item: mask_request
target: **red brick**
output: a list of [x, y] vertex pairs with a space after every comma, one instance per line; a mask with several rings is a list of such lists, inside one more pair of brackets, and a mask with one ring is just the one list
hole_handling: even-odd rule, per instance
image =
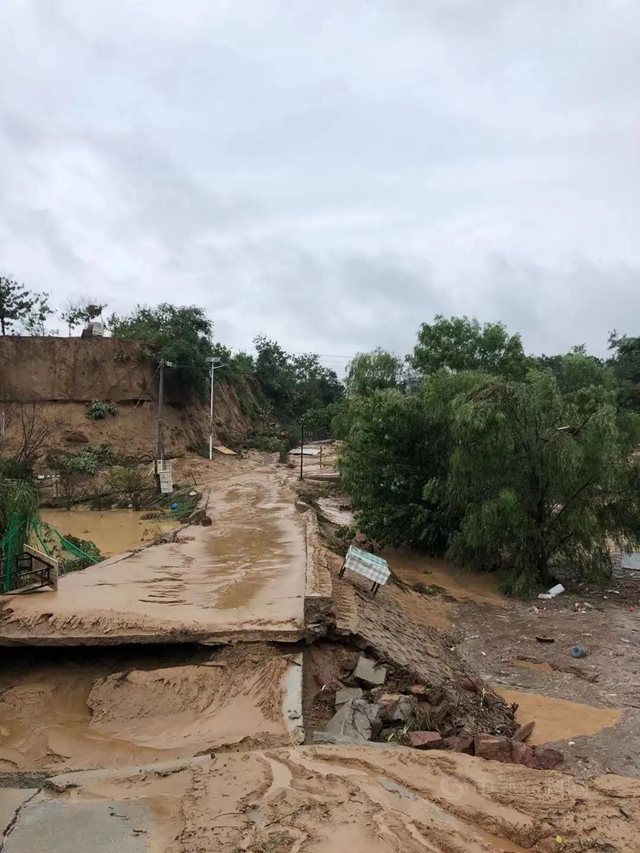
[[442, 743], [442, 738], [438, 732], [420, 731], [409, 732], [409, 740], [411, 746], [417, 749], [430, 749], [439, 747]]
[[526, 765], [533, 769], [538, 769], [551, 770], [561, 765], [564, 761], [564, 757], [562, 753], [555, 749], [547, 747], [536, 747], [533, 755]]
[[472, 755], [474, 751], [474, 739], [470, 736], [461, 735], [459, 736], [449, 736], [444, 739], [444, 743], [449, 749], [453, 751]]
[[512, 741], [510, 747], [510, 753], [511, 761], [516, 764], [528, 765], [529, 761], [534, 757], [534, 747], [519, 741]]
[[477, 734], [474, 739], [474, 751], [476, 756], [489, 760], [500, 761], [506, 763], [511, 763], [510, 741], [507, 738], [485, 734]]

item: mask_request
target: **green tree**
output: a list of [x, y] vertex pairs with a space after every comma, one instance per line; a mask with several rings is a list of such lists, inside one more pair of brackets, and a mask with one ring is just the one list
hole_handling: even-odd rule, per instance
[[103, 310], [106, 308], [108, 303], [101, 303], [94, 297], [78, 297], [68, 299], [64, 305], [60, 317], [68, 326], [68, 333], [70, 337], [74, 327], [86, 324], [102, 315]]
[[296, 380], [296, 372], [291, 358], [277, 343], [263, 336], [257, 336], [254, 341], [257, 355], [255, 361], [255, 375], [266, 398], [273, 405], [277, 412], [288, 415], [292, 414], [295, 396]]
[[626, 335], [619, 336], [615, 330], [609, 334], [609, 348], [613, 354], [608, 363], [620, 385], [619, 395], [620, 405], [634, 412], [640, 412], [640, 337], [630, 337]]
[[447, 544], [450, 521], [437, 501], [425, 499], [423, 492], [425, 482], [444, 479], [448, 466], [448, 441], [446, 425], [429, 411], [422, 395], [407, 395], [396, 389], [385, 389], [349, 399], [348, 429], [339, 465], [345, 487], [356, 510], [359, 527], [369, 536], [395, 546], [408, 545], [421, 548], [433, 553], [442, 553]]
[[342, 399], [345, 391], [335, 372], [321, 364], [317, 355], [312, 353], [295, 356], [289, 354], [277, 343], [264, 337], [257, 337], [254, 342], [257, 354], [255, 360], [255, 376], [265, 397], [269, 402], [278, 416], [286, 420], [298, 420], [307, 412], [314, 411], [313, 419], [317, 418], [317, 410]]
[[28, 332], [32, 334], [44, 334], [44, 324], [47, 318], [53, 313], [48, 304], [48, 294], [31, 291], [21, 284], [8, 277], [0, 276], [0, 333], [5, 335], [13, 331], [15, 324], [19, 324]]
[[146, 341], [152, 355], [174, 364], [176, 368], [166, 371], [166, 387], [175, 396], [187, 400], [194, 395], [204, 399], [207, 393], [209, 370], [205, 359], [213, 353], [212, 334], [212, 324], [202, 309], [196, 306], [178, 306], [165, 303], [152, 307], [138, 306], [130, 315], [123, 317], [113, 314], [107, 323], [114, 337]]
[[129, 500], [134, 510], [140, 509], [140, 505], [143, 494], [151, 489], [153, 485], [149, 472], [139, 467], [122, 467], [118, 466], [110, 469], [107, 475], [106, 483], [109, 490]]
[[445, 318], [437, 314], [432, 324], [423, 323], [418, 333], [418, 342], [407, 362], [420, 374], [430, 374], [442, 369], [454, 372], [473, 370], [512, 379], [524, 379], [528, 366], [528, 360], [524, 353], [519, 334], [509, 335], [503, 323], [487, 323], [482, 325], [475, 319], [464, 317]]
[[640, 469], [632, 453], [640, 440], [640, 417], [617, 412], [615, 392], [600, 384], [581, 389], [578, 400], [562, 393], [556, 378], [548, 372], [531, 371], [524, 382], [510, 382], [487, 376], [484, 386], [454, 400], [452, 411], [453, 451], [446, 490], [439, 481], [426, 484], [424, 497], [443, 500], [462, 520], [452, 539], [448, 555], [460, 563], [503, 572], [505, 590], [519, 594], [550, 584], [557, 572], [599, 580], [611, 573], [610, 541], [622, 546], [640, 544]]
[[403, 381], [403, 365], [402, 360], [379, 347], [370, 352], [357, 354], [347, 366], [347, 377], [345, 383], [348, 396], [365, 395], [377, 390], [402, 387]]

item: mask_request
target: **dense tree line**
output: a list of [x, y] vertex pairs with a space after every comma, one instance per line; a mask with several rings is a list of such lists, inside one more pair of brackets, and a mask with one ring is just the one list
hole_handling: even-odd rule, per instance
[[588, 355], [581, 345], [563, 356], [526, 357], [518, 334], [510, 336], [502, 323], [481, 325], [473, 319], [436, 317], [432, 324], [422, 324], [414, 351], [407, 359], [403, 385], [392, 370], [381, 383], [379, 365], [394, 358], [379, 351], [354, 358], [346, 385], [351, 391], [340, 425], [345, 440], [341, 468], [362, 529], [373, 538], [395, 545], [409, 545], [484, 570], [501, 572], [505, 590], [525, 594], [559, 577], [606, 578], [612, 570], [611, 546], [640, 548], [640, 466], [635, 454], [640, 443], [639, 405], [640, 340], [611, 335], [612, 358], [606, 362]]

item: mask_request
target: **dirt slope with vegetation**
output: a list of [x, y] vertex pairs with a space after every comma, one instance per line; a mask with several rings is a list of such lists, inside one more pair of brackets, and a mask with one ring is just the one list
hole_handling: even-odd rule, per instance
[[[76, 449], [108, 443], [116, 453], [153, 456], [157, 416], [158, 381], [156, 364], [143, 341], [109, 338], [94, 338], [0, 337], [0, 358], [3, 368], [0, 378], [0, 403], [6, 415], [6, 444], [19, 441], [21, 407], [26, 409], [29, 418], [48, 422], [46, 449]], [[243, 436], [254, 433], [263, 415], [263, 401], [256, 383], [251, 377], [235, 377], [230, 381], [222, 375], [216, 378], [215, 426], [221, 440], [241, 441]], [[203, 446], [208, 434], [208, 408], [195, 399], [185, 405], [176, 389], [167, 386], [165, 400], [165, 448], [168, 453], [180, 453]], [[111, 401], [116, 404], [117, 414], [108, 414], [100, 420], [87, 417], [89, 404], [94, 400]]]

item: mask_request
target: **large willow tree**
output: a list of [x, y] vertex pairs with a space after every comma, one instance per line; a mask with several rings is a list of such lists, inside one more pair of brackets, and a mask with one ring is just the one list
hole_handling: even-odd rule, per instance
[[531, 371], [524, 382], [509, 382], [489, 377], [482, 388], [456, 398], [451, 408], [452, 452], [447, 486], [433, 481], [425, 488], [425, 498], [434, 499], [439, 495], [462, 520], [450, 543], [449, 555], [462, 564], [502, 571], [506, 590], [521, 594], [552, 581], [557, 572], [595, 580], [611, 574], [611, 544], [625, 547], [640, 546], [640, 469], [634, 453], [640, 442], [640, 417], [617, 410], [615, 391], [603, 384], [576, 385], [570, 393], [561, 393], [557, 379], [549, 372]]

